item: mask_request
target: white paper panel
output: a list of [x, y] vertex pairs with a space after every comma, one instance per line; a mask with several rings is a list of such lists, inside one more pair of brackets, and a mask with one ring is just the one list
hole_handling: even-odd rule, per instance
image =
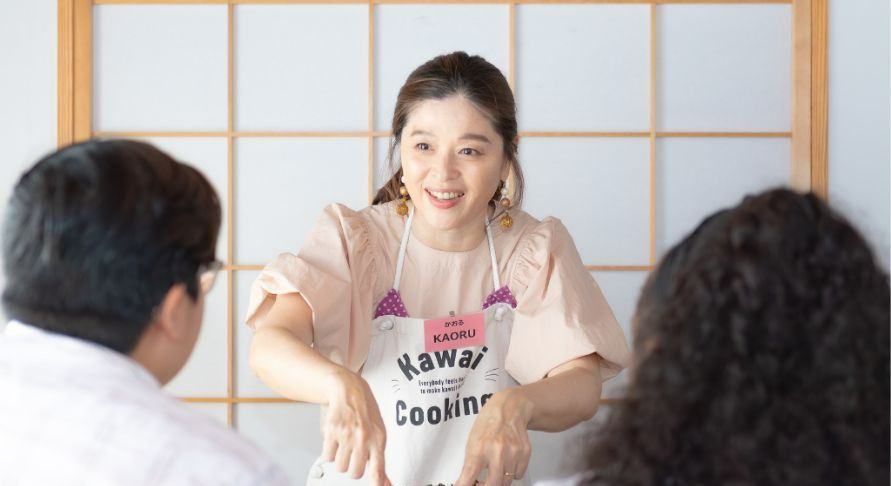
[[737, 204], [744, 195], [781, 185], [788, 185], [790, 178], [790, 140], [783, 138], [772, 139], [736, 138], [670, 138], [657, 141], [657, 250], [661, 254], [697, 227], [703, 218], [717, 210]]
[[521, 141], [520, 158], [526, 178], [527, 192], [524, 209], [539, 219], [551, 215], [561, 219], [573, 237], [583, 261], [587, 264], [623, 264], [634, 265], [647, 264], [649, 257], [649, 143], [647, 138], [607, 138], [593, 139], [571, 138], [526, 138]]
[[236, 127], [240, 130], [366, 130], [368, 126], [368, 7], [364, 5], [245, 5], [236, 7], [235, 32]]
[[201, 413], [209, 416], [223, 425], [227, 425], [227, 405], [222, 403], [186, 403], [186, 406], [200, 412]]
[[225, 130], [227, 123], [227, 43], [228, 36], [227, 9], [226, 5], [103, 5], [94, 7], [93, 26], [94, 129], [113, 131], [138, 130]]
[[[375, 138], [373, 147], [374, 153], [374, 185], [375, 191], [381, 187], [385, 183], [389, 180], [393, 173], [387, 159], [389, 144], [391, 139], [385, 138]], [[397, 164], [399, 155], [398, 152], [395, 155]], [[395, 167], [398, 169], [398, 165]]]
[[301, 138], [297, 139], [277, 138], [241, 138], [235, 144], [235, 248], [235, 261], [240, 264], [265, 264], [281, 252], [298, 252], [306, 235], [315, 223], [324, 207], [337, 201], [357, 210], [368, 204], [368, 144], [366, 138]]
[[891, 131], [891, 85], [889, 65], [889, 12], [891, 5], [888, 1], [877, 0], [870, 2], [828, 2], [830, 31], [828, 41], [828, 155], [829, 201], [835, 209], [841, 211], [867, 238], [887, 272], [891, 272], [891, 152], [889, 138]]
[[235, 375], [235, 395], [241, 397], [280, 397], [280, 395], [272, 390], [259, 379], [250, 368], [249, 362], [250, 348], [254, 333], [246, 326], [245, 321], [251, 286], [256, 277], [260, 275], [260, 271], [235, 271], [234, 276], [234, 303], [235, 325], [234, 333], [235, 345], [235, 353], [233, 359]]
[[397, 93], [408, 76], [414, 69], [438, 55], [463, 50], [472, 55], [480, 55], [507, 74], [508, 62], [508, 5], [380, 5], [375, 7], [375, 97], [374, 106], [376, 130], [390, 130]]
[[[33, 2], [1, 2], [0, 7], [0, 47], [0, 66], [3, 73], [0, 77], [0, 136], [3, 148], [3, 160], [0, 164], [0, 216], [5, 216], [5, 209], [13, 188], [22, 173], [44, 155], [56, 149], [58, 118], [58, 75], [57, 50], [58, 44], [57, 1]], [[0, 331], [5, 325], [5, 319], [0, 314]], [[0, 271], [0, 290], [2, 290], [4, 277]]]
[[[623, 271], [602, 271], [600, 272], [592, 272], [624, 332], [630, 350], [632, 346], [632, 321], [641, 291], [649, 273], [640, 271], [627, 272]], [[607, 398], [614, 398], [624, 396], [624, 388], [627, 382], [628, 371], [626, 369], [617, 376], [604, 383], [602, 397]]]
[[305, 484], [310, 467], [321, 453], [322, 442], [321, 438], [318, 405], [291, 403], [277, 404], [258, 403], [260, 404], [237, 404], [236, 409], [236, 421], [238, 431], [255, 442], [289, 475], [291, 484], [298, 485]]
[[650, 53], [650, 5], [523, 5], [517, 7], [517, 93], [521, 129], [531, 131], [649, 131]]
[[791, 5], [750, 5], [659, 5], [657, 13], [657, 74], [658, 78], [657, 113], [659, 130], [673, 131], [790, 131], [791, 109]]
[[179, 161], [197, 169], [208, 179], [219, 197], [222, 217], [216, 253], [216, 258], [221, 261], [225, 261], [227, 254], [227, 238], [226, 213], [228, 197], [227, 192], [228, 173], [227, 168], [227, 139], [220, 137], [207, 137], [203, 138], [183, 137], [156, 137], [141, 139], [153, 144]]
[[205, 299], [204, 316], [199, 337], [193, 352], [185, 366], [175, 378], [165, 387], [169, 393], [179, 397], [225, 397], [227, 392], [227, 291], [226, 274], [221, 272], [218, 276], [214, 287]]

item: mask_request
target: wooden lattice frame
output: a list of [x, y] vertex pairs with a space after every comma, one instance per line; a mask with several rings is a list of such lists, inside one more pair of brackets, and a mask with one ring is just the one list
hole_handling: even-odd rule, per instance
[[[790, 138], [792, 146], [791, 169], [791, 185], [800, 190], [811, 190], [824, 198], [828, 197], [827, 132], [827, 32], [828, 0], [490, 0], [482, 2], [470, 0], [331, 0], [322, 3], [368, 4], [368, 128], [364, 131], [235, 131], [233, 124], [233, 30], [234, 4], [294, 4], [321, 3], [313, 0], [58, 0], [58, 145], [62, 146], [94, 136], [127, 137], [225, 137], [227, 141], [227, 249], [226, 253], [228, 345], [227, 362], [227, 397], [185, 397], [186, 402], [227, 404], [228, 424], [234, 424], [234, 403], [284, 403], [289, 399], [239, 397], [235, 395], [233, 357], [234, 353], [233, 272], [243, 270], [260, 270], [261, 264], [235, 264], [233, 256], [233, 143], [236, 138], [259, 137], [359, 137], [368, 139], [368, 196], [373, 196], [373, 144], [375, 138], [388, 137], [388, 132], [375, 131], [373, 123], [374, 95], [374, 6], [380, 4], [439, 4], [464, 3], [507, 4], [509, 13], [509, 55], [508, 80], [515, 87], [515, 29], [516, 5], [538, 3], [555, 4], [650, 4], [650, 107], [649, 130], [640, 132], [521, 132], [519, 137], [648, 137], [650, 145], [650, 235], [648, 263], [639, 265], [586, 265], [590, 271], [650, 271], [656, 263], [656, 139], [673, 137], [703, 137]], [[792, 132], [669, 132], [656, 130], [656, 55], [656, 13], [658, 4], [791, 4], [793, 12], [792, 101]], [[100, 4], [228, 4], [228, 92], [227, 131], [214, 132], [94, 132], [92, 126], [92, 8]]]

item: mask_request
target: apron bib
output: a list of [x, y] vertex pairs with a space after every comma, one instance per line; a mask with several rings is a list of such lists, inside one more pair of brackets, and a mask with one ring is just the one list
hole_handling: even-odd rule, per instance
[[[495, 392], [519, 385], [504, 369], [516, 303], [507, 286], [501, 288], [492, 235], [487, 218], [485, 227], [491, 258], [494, 289], [486, 299], [479, 313], [433, 319], [410, 318], [398, 292], [402, 269], [414, 213], [411, 206], [401, 242], [393, 287], [379, 304], [373, 321], [370, 348], [361, 375], [369, 384], [381, 412], [387, 435], [385, 458], [386, 472], [394, 486], [451, 485], [458, 477], [463, 466], [466, 443], [472, 426], [481, 409]], [[338, 473], [332, 464], [317, 460], [309, 474], [307, 485], [368, 485], [365, 479], [351, 480], [346, 473]], [[527, 484], [522, 481], [514, 481], [514, 485]]]

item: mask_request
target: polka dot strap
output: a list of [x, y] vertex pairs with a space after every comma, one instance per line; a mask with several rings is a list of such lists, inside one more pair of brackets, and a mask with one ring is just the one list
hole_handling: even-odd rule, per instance
[[484, 310], [497, 303], [504, 303], [509, 305], [513, 308], [517, 308], [517, 302], [509, 288], [506, 285], [500, 288], [493, 291], [485, 300], [482, 306], [483, 311]]
[[[414, 213], [414, 209], [412, 205], [404, 229], [398, 256], [393, 288], [388, 291], [386, 295], [379, 303], [374, 314], [374, 318], [389, 315], [399, 317], [409, 317], [406, 309], [398, 291], [403, 264]], [[499, 277], [493, 237], [487, 216], [484, 221], [492, 267], [494, 289], [483, 302], [482, 309], [486, 309], [496, 303], [505, 303], [515, 308], [517, 303], [509, 288], [505, 286], [501, 287]]]
[[400, 295], [396, 289], [391, 288], [383, 299], [378, 304], [374, 317], [375, 319], [381, 316], [389, 315], [399, 317], [408, 317], [408, 315]]

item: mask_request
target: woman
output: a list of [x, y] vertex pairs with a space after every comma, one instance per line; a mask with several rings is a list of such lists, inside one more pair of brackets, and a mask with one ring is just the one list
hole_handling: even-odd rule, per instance
[[254, 284], [247, 322], [256, 330], [251, 351], [251, 367], [267, 384], [286, 397], [323, 405], [324, 451], [310, 473], [309, 484], [345, 484], [364, 475], [368, 483], [405, 485], [446, 484], [471, 485], [484, 472], [491, 485], [504, 485], [523, 478], [531, 454], [527, 430], [561, 431], [591, 417], [596, 411], [603, 379], [614, 376], [629, 359], [622, 331], [560, 221], [552, 218], [538, 221], [515, 207], [507, 196], [506, 181], [513, 170], [516, 204], [522, 195], [523, 180], [517, 156], [517, 122], [513, 96], [503, 74], [482, 58], [457, 52], [428, 61], [411, 74], [399, 93], [392, 126], [391, 163], [398, 152], [401, 165], [368, 208], [357, 212], [337, 204], [326, 208], [298, 256], [284, 254], [269, 265]]
[[589, 453], [589, 468], [597, 473], [574, 483], [616, 486], [780, 485], [889, 485], [889, 279], [858, 232], [816, 196], [775, 189], [743, 201], [739, 206], [713, 215], [664, 257], [642, 294], [635, 320], [635, 349], [627, 398], [617, 407]]

